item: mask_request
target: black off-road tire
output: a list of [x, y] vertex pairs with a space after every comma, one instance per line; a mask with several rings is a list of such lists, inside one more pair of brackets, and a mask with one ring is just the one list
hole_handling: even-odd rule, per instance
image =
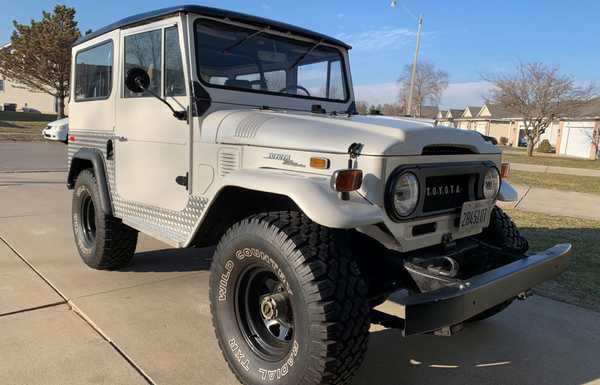
[[508, 215], [500, 208], [495, 206], [492, 211], [489, 226], [483, 231], [482, 238], [485, 242], [498, 247], [501, 247], [508, 251], [520, 254], [523, 254], [528, 251], [529, 247], [528, 241], [520, 233], [517, 227]]
[[[500, 208], [496, 206], [493, 210], [491, 215], [489, 227], [485, 229], [482, 235], [485, 242], [495, 246], [500, 247], [507, 251], [517, 254], [523, 254], [527, 252], [529, 248], [528, 242], [520, 233], [517, 227], [508, 215]], [[467, 322], [477, 322], [494, 316], [507, 308], [515, 299], [509, 299], [467, 320]]]
[[137, 242], [138, 232], [132, 228], [124, 224], [118, 219], [104, 213], [100, 205], [98, 184], [92, 170], [87, 169], [80, 172], [75, 185], [72, 203], [72, 223], [76, 246], [83, 261], [90, 267], [96, 269], [114, 269], [122, 267], [128, 264], [134, 255]]
[[[230, 368], [240, 382], [250, 385], [275, 384], [289, 385], [347, 384], [361, 364], [368, 345], [369, 329], [369, 304], [367, 298], [367, 288], [358, 268], [343, 240], [342, 233], [320, 226], [299, 212], [272, 212], [249, 217], [231, 227], [220, 241], [213, 258], [210, 281], [210, 296], [213, 325], [220, 349]], [[249, 307], [239, 307], [243, 303], [253, 303], [252, 297], [242, 294], [250, 272], [258, 269], [268, 270], [277, 277], [293, 315], [293, 325], [288, 344], [275, 356], [266, 356], [257, 344], [259, 332], [250, 335], [241, 313]]]

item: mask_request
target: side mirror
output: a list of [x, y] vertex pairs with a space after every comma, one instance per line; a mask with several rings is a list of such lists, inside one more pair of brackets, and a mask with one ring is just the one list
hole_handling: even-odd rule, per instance
[[134, 67], [127, 72], [125, 79], [125, 86], [132, 92], [137, 93], [141, 93], [146, 91], [166, 105], [172, 112], [174, 117], [180, 120], [188, 120], [188, 111], [177, 111], [164, 99], [149, 88], [150, 82], [150, 78], [147, 72], [143, 69], [138, 67]]
[[128, 89], [132, 92], [137, 93], [141, 93], [147, 90], [150, 84], [150, 78], [148, 74], [143, 68], [136, 67], [129, 70], [126, 75], [125, 80], [125, 84]]

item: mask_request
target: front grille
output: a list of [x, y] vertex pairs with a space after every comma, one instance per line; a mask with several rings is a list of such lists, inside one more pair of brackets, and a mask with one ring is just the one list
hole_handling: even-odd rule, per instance
[[424, 192], [425, 196], [424, 200], [423, 209], [425, 213], [461, 208], [463, 203], [469, 200], [470, 192], [476, 179], [476, 174], [463, 174], [459, 175], [452, 175], [427, 177], [425, 181], [426, 188]]

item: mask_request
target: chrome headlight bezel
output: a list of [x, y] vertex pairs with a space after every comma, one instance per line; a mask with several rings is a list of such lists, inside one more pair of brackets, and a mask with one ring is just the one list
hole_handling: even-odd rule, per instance
[[496, 167], [489, 167], [486, 171], [483, 178], [482, 189], [482, 194], [484, 199], [496, 199], [499, 193], [501, 185], [501, 180], [500, 173]]
[[[392, 180], [389, 181], [386, 191], [386, 199], [388, 208], [395, 218], [400, 219], [404, 219], [410, 217], [416, 210], [419, 204], [421, 192], [421, 188], [419, 179], [415, 173], [411, 171], [405, 171], [393, 176]], [[408, 188], [411, 195], [408, 199], [409, 203], [407, 207], [399, 207], [396, 198], [397, 193], [399, 190], [399, 183], [404, 183], [404, 189]]]

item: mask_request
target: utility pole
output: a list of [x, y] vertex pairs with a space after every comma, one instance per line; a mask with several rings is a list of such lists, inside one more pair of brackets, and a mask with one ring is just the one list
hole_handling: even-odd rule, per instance
[[418, 28], [415, 52], [412, 65], [409, 94], [407, 103], [406, 108], [406, 116], [414, 116], [412, 107], [414, 94], [415, 81], [416, 75], [418, 58], [420, 47], [420, 43], [423, 21], [423, 17], [419, 15], [418, 24]]
[[[413, 114], [412, 107], [414, 95], [414, 91], [416, 76], [418, 58], [420, 47], [420, 43], [423, 21], [423, 16], [421, 15], [418, 19], [418, 27], [415, 52], [412, 65], [409, 94], [408, 98], [405, 112], [406, 116], [412, 116]], [[395, 8], [398, 2], [397, 0], [391, 0], [391, 7]], [[404, 9], [414, 18], [416, 17], [403, 5]]]

